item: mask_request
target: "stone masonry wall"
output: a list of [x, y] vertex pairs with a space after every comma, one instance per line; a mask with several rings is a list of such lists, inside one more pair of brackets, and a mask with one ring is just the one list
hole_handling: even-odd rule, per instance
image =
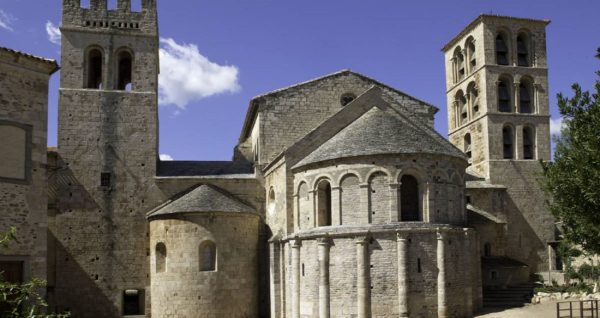
[[[259, 99], [259, 111], [261, 115], [260, 150], [259, 160], [260, 164], [267, 164], [277, 155], [304, 136], [342, 108], [341, 99], [342, 95], [348, 93], [357, 96], [369, 89], [375, 83], [364, 78], [348, 72], [318, 80], [305, 85], [291, 88]], [[432, 108], [405, 95], [400, 94], [388, 88], [382, 87], [385, 100], [402, 111], [406, 115], [432, 126], [433, 122]]]
[[0, 121], [7, 123], [21, 125], [31, 136], [30, 144], [22, 144], [31, 151], [31, 161], [25, 164], [26, 174], [31, 176], [22, 181], [15, 181], [0, 179], [0, 232], [4, 232], [14, 225], [17, 229], [17, 240], [10, 243], [8, 247], [0, 250], [0, 261], [24, 261], [24, 280], [34, 277], [46, 280], [47, 234], [47, 172], [46, 168], [47, 158], [47, 111], [49, 71], [45, 73], [36, 66], [24, 66], [19, 62], [28, 58], [0, 56]]
[[[150, 230], [152, 298], [152, 317], [195, 317], [218, 318], [222, 317], [241, 318], [258, 317], [258, 262], [257, 258], [259, 221], [258, 216], [247, 214], [234, 215], [228, 214], [205, 214], [175, 216], [170, 219], [150, 220]], [[199, 262], [200, 262], [199, 247], [206, 239], [216, 243], [216, 271], [200, 271]], [[159, 242], [166, 245], [166, 271], [156, 272], [156, 254], [155, 247]]]

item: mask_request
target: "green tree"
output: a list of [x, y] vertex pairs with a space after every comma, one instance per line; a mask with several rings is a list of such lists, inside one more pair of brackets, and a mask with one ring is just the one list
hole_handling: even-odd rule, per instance
[[[7, 308], [4, 312], [0, 312], [0, 317], [15, 318], [66, 318], [71, 316], [68, 314], [50, 314], [44, 313], [47, 306], [46, 302], [40, 295], [38, 291], [46, 286], [46, 282], [36, 278], [24, 283], [11, 283], [6, 281], [0, 272], [0, 303], [5, 304]], [[0, 233], [0, 246], [6, 248], [12, 242], [16, 240], [16, 228], [12, 227], [7, 233]]]
[[[578, 83], [572, 85], [574, 95], [570, 98], [558, 93], [558, 105], [564, 124], [561, 136], [555, 139], [556, 143], [554, 161], [544, 165], [545, 183], [544, 187], [552, 199], [550, 203], [551, 211], [561, 223], [563, 237], [567, 242], [581, 246], [586, 253], [600, 254], [600, 71], [596, 71], [598, 78], [595, 83], [594, 88], [595, 92], [583, 91]], [[595, 56], [600, 59], [600, 47]]]

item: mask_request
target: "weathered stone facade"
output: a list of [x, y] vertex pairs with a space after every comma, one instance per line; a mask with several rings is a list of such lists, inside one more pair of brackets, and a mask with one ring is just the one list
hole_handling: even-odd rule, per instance
[[0, 270], [7, 281], [18, 282], [35, 277], [47, 279], [47, 229], [48, 225], [47, 210], [47, 171], [46, 167], [47, 137], [47, 117], [48, 83], [51, 74], [58, 70], [57, 62], [6, 49], [0, 47], [0, 166], [0, 232], [5, 233], [12, 227], [17, 227], [16, 239], [0, 252]]
[[[489, 257], [505, 257], [527, 264], [533, 273], [547, 263], [546, 244], [554, 233], [553, 222], [543, 205], [536, 159], [549, 160], [548, 105], [544, 21], [481, 16], [444, 48], [447, 62], [450, 130], [449, 142], [432, 128], [437, 108], [361, 74], [346, 70], [255, 97], [251, 102], [232, 162], [159, 161], [158, 156], [158, 26], [155, 0], [143, 0], [141, 12], [131, 12], [129, 0], [119, 0], [117, 10], [108, 10], [106, 0], [92, 0], [89, 8], [81, 8], [79, 0], [63, 0], [62, 63], [59, 109], [58, 149], [45, 153], [47, 78], [57, 65], [33, 57], [22, 58], [41, 67], [36, 73], [13, 62], [0, 60], [0, 128], [7, 119], [31, 134], [31, 161], [18, 160], [20, 152], [9, 153], [15, 168], [0, 170], [0, 196], [0, 212], [20, 210], [1, 220], [2, 227], [18, 224], [32, 240], [24, 240], [19, 247], [32, 275], [49, 280], [48, 296], [52, 309], [72, 311], [74, 317], [110, 317], [131, 316], [164, 317], [469, 317], [482, 306], [482, 285], [495, 285], [487, 270], [509, 276], [515, 273], [490, 267]], [[494, 47], [498, 30], [508, 39], [512, 65], [495, 65]], [[515, 36], [526, 29], [528, 54], [524, 60]], [[465, 44], [468, 64], [457, 63], [455, 52]], [[498, 83], [510, 78], [510, 94], [498, 94]], [[512, 145], [505, 143], [507, 123], [512, 130]], [[523, 136], [534, 133], [534, 144]], [[7, 50], [8, 57], [20, 56]], [[516, 66], [526, 61], [533, 66]], [[22, 175], [23, 182], [11, 180]]]
[[470, 224], [475, 227], [482, 236], [480, 248], [484, 257], [490, 258], [490, 270], [484, 274], [486, 285], [507, 285], [530, 279], [525, 275], [517, 275], [493, 265], [494, 259], [509, 258], [527, 266], [531, 274], [547, 270], [553, 265], [554, 259], [549, 259], [548, 247], [557, 239], [554, 221], [546, 205], [546, 197], [540, 186], [542, 167], [538, 161], [550, 161], [549, 105], [548, 94], [548, 75], [545, 28], [549, 21], [483, 15], [474, 21], [462, 32], [444, 47], [446, 64], [449, 131], [449, 141], [470, 155], [466, 193], [469, 198]]

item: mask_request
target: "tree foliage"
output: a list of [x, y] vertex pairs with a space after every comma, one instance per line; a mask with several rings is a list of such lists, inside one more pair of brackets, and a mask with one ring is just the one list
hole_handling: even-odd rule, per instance
[[[597, 71], [598, 78], [594, 86], [595, 92], [583, 91], [578, 83], [572, 85], [574, 95], [568, 98], [558, 93], [558, 106], [565, 125], [559, 137], [555, 139], [556, 143], [554, 162], [546, 164], [544, 169], [546, 190], [552, 198], [550, 206], [552, 212], [560, 222], [564, 239], [571, 243], [579, 245], [588, 253], [600, 254], [600, 71]], [[596, 57], [600, 59], [600, 47]]]
[[[34, 278], [27, 282], [23, 283], [12, 283], [5, 280], [2, 273], [0, 271], [0, 304], [6, 305], [4, 311], [0, 312], [0, 317], [13, 318], [69, 318], [70, 314], [51, 314], [45, 313], [47, 305], [43, 297], [40, 296], [39, 291], [46, 286], [46, 282], [40, 279]], [[6, 248], [12, 242], [16, 240], [16, 228], [12, 227], [7, 233], [0, 233], [0, 246]]]

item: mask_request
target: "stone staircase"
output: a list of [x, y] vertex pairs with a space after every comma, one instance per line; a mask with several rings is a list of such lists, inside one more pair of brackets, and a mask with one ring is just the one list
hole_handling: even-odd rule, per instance
[[535, 285], [531, 283], [530, 283], [506, 287], [508, 288], [484, 288], [483, 293], [483, 306], [490, 308], [504, 308], [521, 307], [530, 302], [533, 295]]

